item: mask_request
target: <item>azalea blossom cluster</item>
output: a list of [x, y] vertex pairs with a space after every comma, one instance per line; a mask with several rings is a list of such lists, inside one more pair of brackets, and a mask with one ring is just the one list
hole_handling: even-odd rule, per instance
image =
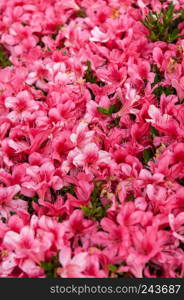
[[[184, 26], [183, 17], [184, 1], [133, 0], [0, 0], [0, 278], [91, 277], [184, 277], [184, 53]], [[165, 17], [159, 19], [159, 12], [166, 12]]]

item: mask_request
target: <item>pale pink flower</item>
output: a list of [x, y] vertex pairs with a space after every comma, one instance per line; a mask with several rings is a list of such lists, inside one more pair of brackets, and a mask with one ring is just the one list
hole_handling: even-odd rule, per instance
[[91, 41], [96, 42], [106, 42], [110, 39], [109, 38], [107, 34], [102, 32], [99, 28], [99, 27], [96, 26], [91, 32], [92, 34], [92, 38], [90, 38]]
[[21, 189], [19, 185], [13, 185], [15, 186], [4, 187], [0, 187], [0, 215], [3, 217], [7, 218], [10, 214], [10, 212], [14, 212], [13, 213], [21, 209], [27, 209], [27, 204], [24, 200], [18, 199], [13, 199], [14, 195], [15, 197]]
[[60, 262], [62, 266], [58, 271], [58, 275], [59, 273], [60, 277], [69, 278], [85, 278], [84, 272], [87, 266], [87, 258], [88, 254], [85, 252], [83, 252], [79, 253], [72, 257], [71, 249], [68, 247], [67, 246], [63, 246], [60, 252], [59, 257]]

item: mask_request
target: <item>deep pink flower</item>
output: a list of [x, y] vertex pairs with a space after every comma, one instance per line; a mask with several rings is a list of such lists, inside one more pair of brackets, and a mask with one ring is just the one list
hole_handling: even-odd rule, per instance
[[36, 192], [38, 193], [41, 199], [44, 199], [46, 191], [48, 187], [52, 187], [57, 190], [61, 189], [63, 185], [63, 181], [62, 180], [59, 176], [55, 175], [55, 170], [54, 165], [50, 162], [45, 162], [41, 167], [35, 166], [31, 166], [27, 168], [26, 173], [27, 177], [27, 181], [22, 184], [22, 186], [24, 189], [24, 193], [26, 193], [29, 197], [29, 192], [34, 194]]

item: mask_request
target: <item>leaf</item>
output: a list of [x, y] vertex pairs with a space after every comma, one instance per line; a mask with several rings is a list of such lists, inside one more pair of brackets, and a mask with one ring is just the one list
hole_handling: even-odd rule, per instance
[[162, 81], [164, 78], [162, 74], [158, 68], [156, 64], [152, 64], [154, 65], [151, 65], [151, 71], [155, 73], [156, 74], [154, 80], [154, 81], [151, 85], [152, 88], [158, 83]]
[[87, 17], [86, 10], [83, 8], [82, 8], [77, 11], [76, 12], [76, 16], [80, 18], [86, 18]]
[[166, 96], [171, 95], [176, 95], [176, 89], [174, 88], [170, 85], [168, 86], [159, 86], [153, 90], [152, 95], [153, 93], [156, 97], [157, 95], [157, 99], [160, 99], [160, 96], [163, 94], [168, 95]]
[[159, 133], [157, 129], [152, 126], [151, 127], [150, 131], [154, 139], [155, 136], [159, 136]]
[[4, 68], [10, 66], [12, 66], [12, 64], [8, 57], [8, 56], [6, 52], [7, 52], [5, 48], [1, 45], [0, 46], [0, 68]]
[[143, 162], [146, 164], [153, 158], [154, 154], [153, 150], [150, 148], [149, 149], [145, 149], [143, 152]]
[[87, 82], [88, 82], [99, 85], [100, 86], [104, 86], [105, 84], [105, 83], [99, 80], [94, 73], [91, 67], [91, 62], [89, 61], [86, 62], [87, 68], [86, 72], [85, 70], [84, 78], [86, 81]]
[[97, 110], [101, 113], [107, 115], [109, 115], [110, 117], [111, 113], [109, 108], [97, 107]]
[[174, 29], [173, 30], [168, 36], [168, 42], [172, 43], [173, 42], [178, 39], [178, 36], [179, 30], [176, 28]]
[[153, 42], [158, 40], [158, 38], [156, 34], [152, 31], [149, 37], [150, 40], [153, 41]]
[[52, 264], [49, 262], [42, 261], [41, 263], [41, 267], [46, 271], [51, 271], [52, 269]]
[[63, 26], [64, 25], [58, 25], [60, 24], [56, 25], [56, 28], [55, 33], [52, 34], [52, 37], [55, 41], [56, 39], [56, 38], [60, 30]]
[[166, 9], [162, 9], [159, 14], [153, 11], [150, 11], [143, 21], [142, 19], [142, 23], [149, 31], [149, 35], [148, 37], [152, 42], [161, 41], [172, 43], [176, 43], [179, 38], [180, 38], [178, 26], [183, 20], [184, 22], [184, 11], [182, 10], [178, 11], [174, 11], [175, 7], [174, 6], [172, 2]]
[[69, 193], [74, 196], [76, 196], [75, 192], [75, 188], [74, 185], [70, 184], [72, 185], [67, 186], [63, 186], [61, 190], [57, 191], [56, 192], [57, 195], [59, 195], [63, 196], [67, 194], [68, 193]]
[[130, 195], [126, 198], [125, 202], [129, 202], [134, 200], [135, 199], [134, 195]]
[[98, 201], [101, 193], [102, 188], [102, 184], [103, 184], [106, 182], [102, 180], [99, 181], [96, 181], [95, 184], [94, 188], [91, 194], [91, 197], [93, 201]]
[[100, 113], [110, 116], [114, 113], [116, 113], [121, 109], [122, 105], [122, 104], [123, 103], [119, 102], [115, 104], [111, 104], [109, 108], [97, 107], [97, 109]]
[[100, 199], [100, 197], [102, 189], [102, 184], [106, 181], [96, 181], [95, 184], [94, 189], [91, 194], [91, 200], [88, 205], [89, 206], [82, 206], [80, 207], [86, 217], [89, 217], [96, 221], [100, 221], [102, 218], [106, 216], [106, 212], [110, 205], [103, 205]]
[[58, 255], [56, 256], [52, 256], [50, 260], [51, 261], [42, 261], [40, 262], [40, 266], [44, 271], [47, 278], [56, 278], [60, 276], [57, 276], [57, 268], [61, 266], [61, 265], [58, 259]]
[[110, 128], [119, 127], [120, 117], [115, 117], [117, 118], [112, 119], [108, 125], [107, 124], [107, 128]]
[[118, 271], [117, 270], [117, 267], [115, 265], [109, 264], [108, 266], [108, 270], [114, 272]]
[[173, 3], [171, 3], [168, 8], [168, 9], [165, 14], [163, 20], [166, 25], [170, 23], [173, 17], [174, 10], [174, 6]]
[[33, 197], [28, 197], [22, 194], [18, 194], [17, 197], [23, 200], [28, 202], [28, 211], [30, 214], [34, 213], [33, 203], [38, 203], [38, 197], [37, 195]]

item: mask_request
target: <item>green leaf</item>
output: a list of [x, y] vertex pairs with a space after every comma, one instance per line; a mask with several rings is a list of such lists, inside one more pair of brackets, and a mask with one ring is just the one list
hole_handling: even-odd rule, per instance
[[100, 86], [104, 86], [105, 84], [105, 83], [99, 80], [98, 79], [94, 73], [94, 72], [91, 67], [91, 62], [89, 61], [86, 62], [87, 68], [87, 69], [84, 75], [84, 80], [85, 78], [86, 82], [88, 82], [99, 85]]
[[6, 49], [1, 45], [0, 46], [0, 68], [5, 68], [9, 66], [12, 66], [12, 64], [8, 57]]
[[63, 26], [64, 25], [56, 25], [56, 28], [55, 33], [52, 34], [52, 37], [55, 41], [56, 39], [56, 38], [60, 30]]
[[151, 65], [151, 71], [155, 73], [155, 76], [154, 81], [151, 85], [152, 88], [158, 83], [162, 81], [164, 78], [162, 74], [158, 68], [156, 64], [152, 64], [154, 65]]
[[111, 104], [109, 108], [97, 107], [97, 109], [100, 113], [110, 116], [114, 113], [116, 113], [121, 109], [122, 105], [122, 103], [120, 102], [115, 103], [117, 104]]
[[95, 184], [94, 189], [91, 194], [91, 200], [88, 205], [89, 206], [82, 206], [80, 207], [84, 214], [84, 216], [91, 218], [96, 221], [100, 221], [102, 218], [106, 216], [106, 212], [110, 205], [103, 205], [100, 199], [100, 197], [102, 189], [102, 184], [105, 182], [103, 181], [96, 181]]
[[101, 113], [106, 115], [110, 115], [109, 116], [113, 113], [111, 113], [109, 108], [97, 107], [97, 110]]
[[117, 118], [112, 119], [108, 125], [107, 124], [107, 128], [110, 128], [119, 127], [120, 117], [115, 117]]
[[153, 158], [154, 154], [152, 149], [150, 147], [149, 149], [145, 149], [143, 152], [143, 162], [146, 164]]
[[85, 213], [83, 214], [88, 217], [92, 215], [92, 213], [91, 208], [90, 208], [86, 206], [80, 206], [81, 210]]
[[67, 194], [68, 193], [69, 193], [74, 196], [76, 196], [75, 192], [75, 188], [74, 185], [70, 184], [72, 185], [64, 186], [63, 186], [61, 190], [57, 191], [56, 192], [57, 195], [59, 195], [63, 196]]
[[157, 95], [157, 99], [160, 99], [160, 96], [163, 94], [168, 95], [166, 96], [171, 95], [176, 95], [176, 89], [174, 88], [170, 85], [168, 86], [159, 86], [153, 90], [152, 95], [153, 93], [156, 97]]
[[93, 201], [94, 202], [98, 201], [101, 193], [102, 187], [102, 185], [106, 182], [102, 180], [99, 181], [96, 181], [95, 184], [94, 188], [92, 192], [91, 197]]
[[150, 131], [153, 137], [153, 138], [160, 135], [157, 129], [152, 126], [151, 127]]
[[172, 43], [173, 42], [178, 39], [178, 36], [179, 30], [177, 28], [173, 29], [173, 31], [169, 34], [168, 35], [168, 42]]
[[92, 207], [80, 206], [81, 210], [84, 212], [84, 216], [87, 217], [91, 218], [96, 221], [100, 221], [102, 218], [106, 216], [106, 213], [107, 209], [111, 206], [109, 205], [104, 205], [103, 207], [102, 203], [101, 203], [97, 205], [101, 205], [96, 207], [96, 206], [92, 204], [92, 203], [91, 201], [89, 205], [92, 205]]
[[173, 3], [171, 3], [168, 8], [168, 9], [164, 15], [164, 16], [163, 20], [166, 25], [168, 25], [171, 21], [173, 17], [174, 11], [174, 7]]
[[38, 203], [38, 196], [36, 195], [32, 197], [28, 197], [22, 194], [18, 194], [16, 197], [21, 199], [25, 201], [27, 201], [28, 205], [28, 211], [30, 214], [34, 213], [33, 203]]
[[135, 199], [134, 195], [130, 195], [126, 198], [125, 202], [130, 202], [134, 200]]
[[153, 42], [158, 41], [162, 41], [172, 43], [176, 43], [179, 38], [181, 38], [182, 37], [178, 34], [179, 32], [178, 26], [183, 20], [184, 22], [184, 11], [182, 10], [178, 11], [174, 11], [175, 6], [171, 3], [168, 8], [164, 9], [161, 10], [159, 14], [153, 11], [150, 11], [143, 21], [142, 19], [142, 24], [149, 30], [149, 34], [148, 38]]
[[159, 40], [158, 39], [158, 37], [155, 32], [152, 31], [150, 34], [149, 39], [154, 42], [155, 41]]
[[76, 12], [76, 16], [80, 18], [86, 18], [87, 17], [86, 10], [83, 8], [82, 8], [77, 11]]
[[117, 266], [110, 264], [108, 266], [108, 270], [114, 272], [118, 271], [117, 270]]
[[42, 261], [40, 262], [40, 266], [44, 271], [47, 278], [55, 278], [60, 276], [57, 276], [57, 268], [61, 266], [61, 265], [58, 259], [58, 256], [52, 256], [50, 260], [51, 261]]
[[46, 271], [51, 271], [52, 269], [52, 264], [50, 262], [42, 261], [41, 263], [41, 267]]

